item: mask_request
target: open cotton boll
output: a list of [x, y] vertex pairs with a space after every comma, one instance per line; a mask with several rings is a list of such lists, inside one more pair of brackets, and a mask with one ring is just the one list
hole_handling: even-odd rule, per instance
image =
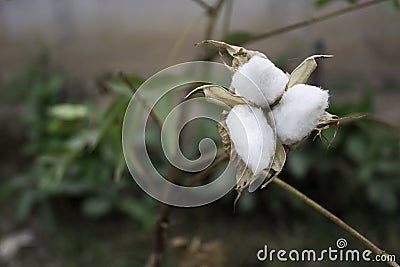
[[235, 89], [235, 93], [258, 105], [259, 106], [264, 107], [275, 102], [277, 99], [283, 92], [288, 81], [287, 75], [273, 64], [270, 60], [258, 56], [254, 56], [236, 71], [232, 78], [232, 82], [231, 86]]
[[300, 141], [308, 135], [316, 126], [328, 105], [328, 100], [329, 96], [328, 91], [322, 90], [321, 88], [309, 85], [299, 84], [287, 89], [279, 103], [272, 111], [275, 122], [276, 130], [278, 137], [283, 144], [290, 145]]
[[243, 161], [250, 169], [254, 175], [260, 174], [262, 170], [269, 167], [275, 150], [275, 136], [273, 130], [269, 125], [263, 112], [260, 108], [256, 108], [245, 105], [236, 105], [230, 111], [226, 119], [226, 123], [231, 141], [232, 141], [237, 153]]

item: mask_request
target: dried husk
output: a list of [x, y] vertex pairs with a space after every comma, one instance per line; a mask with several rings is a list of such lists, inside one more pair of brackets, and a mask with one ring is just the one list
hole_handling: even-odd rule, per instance
[[287, 89], [297, 84], [305, 84], [308, 80], [311, 74], [313, 73], [317, 66], [316, 60], [314, 59], [321, 58], [329, 58], [334, 56], [332, 55], [314, 55], [305, 59], [299, 66], [294, 69], [290, 75], [289, 81], [288, 82], [286, 88]]
[[204, 94], [207, 101], [220, 105], [224, 106], [228, 105], [230, 107], [241, 104], [249, 104], [247, 100], [246, 100], [242, 97], [235, 94], [221, 86], [217, 85], [205, 85], [196, 88], [187, 95], [186, 98], [198, 91], [203, 91]]
[[266, 55], [260, 52], [256, 51], [248, 50], [242, 47], [231, 45], [224, 42], [212, 40], [206, 40], [200, 43], [205, 44], [210, 44], [218, 48], [226, 50], [229, 55], [232, 56], [232, 68], [236, 71], [239, 67], [248, 62], [251, 58], [255, 56], [259, 56], [267, 59]]

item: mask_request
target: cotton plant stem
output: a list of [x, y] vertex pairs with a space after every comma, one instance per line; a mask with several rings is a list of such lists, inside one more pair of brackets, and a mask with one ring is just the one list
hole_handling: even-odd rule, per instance
[[214, 7], [208, 10], [208, 17], [209, 19], [208, 24], [206, 29], [205, 38], [207, 39], [211, 39], [214, 31], [219, 13], [223, 6], [224, 0], [218, 0]]
[[223, 20], [222, 29], [223, 36], [227, 36], [230, 30], [231, 20], [233, 8], [233, 0], [226, 0], [225, 8], [225, 12]]
[[207, 3], [202, 0], [192, 0], [201, 6], [208, 11], [210, 11], [212, 8], [213, 7], [207, 4]]
[[368, 114], [362, 119], [369, 121], [383, 125], [390, 128], [394, 129], [398, 131], [400, 131], [400, 124], [397, 123], [397, 124], [393, 122], [373, 115]]
[[153, 248], [151, 253], [144, 267], [160, 267], [162, 262], [162, 258], [165, 248], [165, 235], [169, 225], [169, 215], [171, 211], [171, 206], [167, 205], [161, 202], [157, 218], [156, 225], [154, 232], [154, 239]]
[[194, 177], [187, 185], [188, 186], [193, 186], [204, 180], [207, 177], [220, 165], [224, 162], [228, 160], [230, 158], [226, 155], [224, 156], [223, 156], [208, 167], [196, 175]]
[[203, 18], [203, 14], [199, 14], [184, 30], [180, 35], [175, 43], [168, 56], [165, 65], [168, 66], [172, 64], [176, 58], [176, 57], [181, 49], [182, 46], [185, 42], [188, 37], [194, 30]]
[[[259, 34], [248, 37], [235, 44], [236, 45], [242, 45], [270, 38], [301, 28], [326, 20], [354, 11], [370, 6], [378, 4], [385, 1], [390, 1], [388, 0], [367, 0], [369, 1], [364, 1], [353, 4], [343, 8], [323, 15], [310, 18], [279, 28]], [[215, 52], [211, 52], [202, 59], [206, 61], [212, 59], [218, 55], [218, 51], [213, 51]]]
[[[159, 210], [158, 210], [156, 223], [154, 231], [154, 235], [153, 248], [144, 267], [162, 267], [162, 259], [165, 249], [166, 232], [169, 226], [169, 216], [172, 210], [172, 206], [166, 204], [159, 201]], [[176, 167], [171, 166], [168, 171], [167, 176], [171, 182], [177, 181], [177, 177], [180, 177], [179, 171]]]
[[288, 32], [297, 29], [304, 27], [335, 17], [360, 9], [377, 4], [381, 2], [387, 1], [389, 0], [369, 0], [367, 1], [361, 1], [338, 10], [319, 16], [310, 18], [299, 22], [288, 25], [287, 26], [270, 31], [256, 35], [250, 37], [238, 43], [238, 45], [243, 45], [241, 44], [253, 42], [268, 38]]
[[[145, 267], [160, 267], [161, 265], [163, 253], [164, 253], [166, 244], [165, 243], [165, 238], [166, 232], [169, 226], [169, 217], [174, 207], [163, 203], [159, 203], [159, 211], [157, 217], [156, 224], [154, 232], [154, 239], [152, 252], [151, 252], [145, 265]], [[224, 162], [228, 160], [228, 156], [223, 156], [217, 160], [207, 168], [202, 171], [186, 184], [186, 186], [193, 186], [198, 183], [205, 179], [212, 171]], [[169, 174], [168, 172], [168, 177], [178, 177], [177, 168], [171, 168]]]
[[129, 88], [132, 92], [134, 95], [135, 93], [137, 97], [140, 102], [141, 102], [145, 109], [147, 109], [149, 112], [150, 117], [152, 117], [156, 125], [159, 129], [161, 132], [162, 127], [162, 123], [158, 116], [156, 115], [151, 107], [145, 99], [138, 93], [137, 94], [137, 89], [129, 80], [125, 73], [121, 72], [119, 72], [118, 75], [122, 80]]
[[[165, 250], [166, 231], [168, 227], [169, 216], [172, 210], [172, 207], [163, 203], [160, 203], [160, 207], [158, 213], [158, 217], [156, 222], [156, 226], [154, 232], [154, 238], [153, 249], [149, 256], [145, 267], [161, 267], [162, 257]], [[196, 0], [194, 1], [206, 8], [209, 19], [206, 31], [206, 39], [210, 38], [214, 30], [217, 18], [223, 6], [224, 0], [219, 0], [214, 6], [210, 6], [201, 0]], [[175, 167], [171, 167], [168, 172], [167, 176], [171, 182], [177, 182], [177, 177], [181, 177], [180, 176]], [[152, 115], [160, 129], [162, 129], [162, 124], [151, 108], [150, 110], [150, 115]], [[122, 75], [121, 74], [121, 78], [129, 85], [131, 85], [130, 81], [128, 80], [126, 76]], [[143, 98], [143, 105], [147, 108], [147, 103]], [[134, 90], [134, 87], [130, 88]]]
[[[307, 204], [325, 216], [336, 224], [355, 237], [373, 252], [378, 255], [387, 255], [387, 253], [383, 250], [378, 247], [373, 243], [356, 230], [350, 226], [333, 214], [326, 209], [292, 186], [282, 180], [278, 178], [274, 178], [272, 182], [273, 182], [279, 186]], [[390, 266], [396, 267], [400, 267], [396, 262], [385, 262]]]

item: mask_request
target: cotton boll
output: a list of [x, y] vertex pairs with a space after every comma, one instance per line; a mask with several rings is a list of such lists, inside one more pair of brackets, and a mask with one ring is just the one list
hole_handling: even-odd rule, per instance
[[274, 117], [277, 135], [283, 144], [290, 145], [300, 141], [308, 135], [316, 126], [324, 111], [328, 106], [328, 100], [329, 96], [328, 91], [326, 91], [314, 86], [302, 84], [298, 84], [288, 89], [284, 94], [278, 105], [272, 110], [273, 117]]
[[258, 56], [254, 56], [246, 63], [238, 69], [233, 76], [231, 85], [235, 90], [236, 94], [244, 97], [248, 100], [262, 107], [266, 107], [270, 104], [274, 103], [283, 92], [288, 81], [287, 75], [273, 64], [270, 60]]
[[232, 108], [227, 117], [226, 122], [229, 134], [237, 153], [243, 161], [250, 169], [254, 175], [260, 174], [262, 170], [269, 167], [275, 150], [275, 136], [273, 130], [269, 125], [263, 112], [260, 108], [256, 108], [245, 105], [237, 105]]

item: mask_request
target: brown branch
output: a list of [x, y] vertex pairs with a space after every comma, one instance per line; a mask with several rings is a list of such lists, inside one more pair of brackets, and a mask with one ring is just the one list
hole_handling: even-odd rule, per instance
[[227, 36], [229, 32], [230, 28], [232, 14], [233, 8], [233, 0], [226, 0], [226, 5], [224, 17], [223, 21], [222, 30], [223, 36]]
[[344, 8], [328, 13], [320, 16], [314, 17], [295, 23], [288, 25], [287, 26], [270, 31], [253, 36], [250, 37], [238, 43], [238, 45], [257, 41], [279, 35], [297, 29], [304, 27], [335, 17], [357, 10], [383, 2], [389, 0], [369, 0], [367, 1], [359, 2], [348, 6]]
[[194, 176], [194, 178], [185, 186], [189, 186], [190, 187], [195, 185], [199, 183], [209, 176], [218, 166], [230, 158], [226, 155], [224, 155], [224, 156], [217, 160], [212, 164], [208, 167]]
[[[360, 241], [373, 252], [378, 255], [387, 255], [387, 253], [383, 250], [378, 247], [372, 242], [365, 237], [360, 233], [336, 216], [329, 211], [313, 200], [279, 178], [274, 178], [273, 182], [296, 197], [310, 206], [329, 219], [339, 226], [352, 235]], [[400, 267], [396, 262], [387, 262], [388, 265], [395, 267]]]
[[[172, 210], [172, 206], [159, 202], [159, 209], [155, 226], [154, 233], [153, 249], [149, 256], [147, 263], [146, 262], [145, 267], [160, 267], [162, 262], [162, 257], [165, 250], [166, 231], [169, 226], [169, 216]], [[168, 172], [167, 177], [169, 177], [173, 183], [176, 179], [176, 177], [179, 177], [179, 169], [178, 169], [171, 165]]]
[[134, 95], [135, 93], [137, 97], [144, 107], [146, 109], [149, 111], [149, 114], [153, 119], [155, 123], [160, 130], [162, 129], [162, 123], [158, 116], [154, 113], [154, 111], [143, 97], [138, 93], [137, 92], [137, 88], [134, 86], [126, 75], [126, 74], [121, 71], [117, 73], [119, 74], [118, 75], [122, 80], [129, 88], [132, 92]]
[[[154, 241], [153, 250], [151, 253], [145, 266], [148, 267], [161, 267], [162, 256], [165, 249], [165, 233], [168, 226], [169, 216], [171, 212], [171, 206], [161, 203], [160, 202], [160, 206], [154, 234]], [[206, 39], [209, 39], [211, 37], [214, 30], [218, 15], [223, 6], [224, 0], [219, 0], [214, 6], [210, 6], [201, 0], [193, 0], [202, 6], [207, 9], [209, 20], [206, 31]], [[171, 167], [167, 176], [171, 181], [175, 181], [177, 176], [177, 168]], [[159, 126], [162, 126], [162, 124], [155, 115], [152, 109], [149, 115], [154, 114], [153, 116], [157, 121]], [[129, 80], [123, 77], [125, 81], [128, 85], [130, 84]]]
[[400, 131], [400, 125], [384, 119], [376, 116], [367, 114], [366, 116], [361, 119], [365, 120], [380, 124], [390, 128], [394, 129], [398, 131]]
[[213, 9], [213, 7], [209, 5], [205, 2], [202, 0], [192, 0], [201, 6], [205, 9], [208, 11], [206, 12], [211, 12], [209, 11]]
[[[172, 211], [172, 206], [160, 202], [160, 205], [155, 228], [154, 233], [154, 237], [153, 248], [145, 267], [160, 267], [162, 260], [162, 256], [165, 250], [166, 231], [169, 226], [169, 216]], [[192, 186], [201, 181], [205, 179], [217, 167], [228, 159], [228, 156], [224, 156], [217, 160], [211, 165], [207, 168], [198, 174], [191, 180], [185, 186]], [[168, 177], [177, 177], [179, 170], [175, 168], [171, 168]]]
[[208, 15], [209, 19], [205, 35], [205, 39], [212, 39], [212, 35], [214, 31], [218, 16], [223, 5], [224, 1], [225, 0], [219, 0], [215, 5], [215, 6], [210, 9], [209, 8]]
[[[380, 3], [389, 0], [370, 0], [353, 4], [341, 9], [319, 16], [315, 17], [309, 18], [305, 20], [282, 27], [277, 29], [249, 37], [235, 44], [238, 45], [242, 45], [253, 42], [273, 37], [304, 27], [335, 17], [357, 10]], [[212, 60], [217, 54], [218, 56], [218, 51], [213, 51], [206, 55], [202, 60], [207, 61]]]

